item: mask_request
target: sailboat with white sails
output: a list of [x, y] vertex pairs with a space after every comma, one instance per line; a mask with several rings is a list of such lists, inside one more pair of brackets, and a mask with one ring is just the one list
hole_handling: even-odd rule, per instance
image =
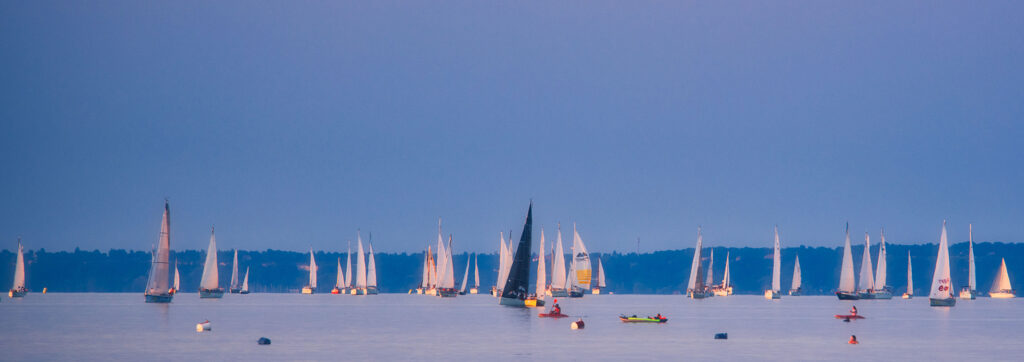
[[861, 292], [861, 299], [885, 299], [887, 300], [892, 298], [892, 289], [887, 285], [887, 259], [885, 239], [884, 228], [881, 231], [881, 240], [879, 247], [877, 263], [874, 278], [872, 282], [873, 285], [869, 291], [865, 293]]
[[350, 295], [365, 295], [367, 286], [367, 272], [365, 254], [361, 240], [361, 235], [357, 234], [356, 274], [354, 287], [350, 291]]
[[950, 307], [955, 306], [956, 302], [953, 296], [953, 285], [951, 281], [950, 265], [947, 236], [946, 222], [944, 219], [941, 234], [937, 258], [929, 295], [930, 306]]
[[249, 273], [249, 267], [247, 267], [246, 270], [245, 276], [244, 276], [240, 292], [238, 293], [243, 294], [248, 294], [250, 293], [248, 283], [249, 277], [248, 279]]
[[1001, 265], [999, 270], [994, 280], [989, 294], [991, 298], [1002, 299], [1015, 298], [1016, 293], [1011, 284], [1007, 271], [1005, 260], [1005, 258], [1002, 258]]
[[464, 274], [461, 285], [460, 283], [459, 295], [465, 295], [468, 293], [467, 288], [469, 273], [471, 262], [471, 257], [467, 257], [466, 261], [466, 265]]
[[158, 243], [156, 249], [152, 254], [151, 265], [149, 272], [149, 277], [144, 295], [146, 303], [171, 303], [175, 291], [170, 289], [169, 282], [170, 277], [169, 272], [170, 241], [169, 226], [169, 204], [165, 199], [165, 208], [163, 213]]
[[205, 262], [199, 290], [199, 294], [200, 298], [222, 298], [225, 290], [219, 286], [219, 277], [217, 257], [217, 249], [214, 228], [211, 226], [211, 235]]
[[376, 270], [375, 259], [372, 242], [372, 232], [370, 238], [370, 242], [367, 243], [369, 248], [368, 252], [367, 273], [367, 283], [365, 294], [368, 295], [378, 295], [377, 280], [377, 275]]
[[602, 290], [606, 287], [605, 273], [604, 271], [602, 262], [600, 258], [597, 258], [598, 265], [597, 280], [596, 285], [592, 288], [591, 292], [596, 295], [601, 294]]
[[765, 291], [764, 296], [765, 298], [770, 300], [775, 299], [781, 299], [781, 251], [780, 242], [777, 225], [774, 227], [774, 243], [773, 258], [772, 281], [771, 288]]
[[232, 272], [229, 287], [229, 292], [237, 294], [241, 291], [241, 287], [238, 272], [238, 252], [235, 248], [234, 253], [232, 268]]
[[906, 299], [912, 299], [914, 290], [913, 285], [912, 268], [911, 257], [908, 249], [907, 273], [907, 284], [906, 291], [901, 298]]
[[790, 296], [799, 296], [803, 295], [802, 290], [802, 275], [800, 267], [799, 259], [799, 255], [795, 255], [795, 260], [793, 276], [792, 284], [789, 293]]
[[313, 250], [310, 248], [309, 280], [309, 284], [301, 289], [301, 294], [314, 294], [316, 290], [317, 286], [317, 274], [318, 268], [316, 264]]
[[972, 224], [969, 224], [969, 274], [968, 285], [961, 290], [959, 294], [959, 299], [974, 300], [977, 294], [976, 285], [976, 270], [973, 243], [973, 228]]
[[571, 272], [569, 276], [570, 282], [568, 286], [569, 290], [569, 297], [574, 298], [578, 298], [583, 297], [584, 291], [590, 288], [592, 273], [592, 268], [588, 252], [578, 232], [574, 222], [573, 229], [574, 239], [572, 249], [573, 257], [572, 259]]
[[733, 294], [733, 290], [730, 279], [730, 254], [731, 253], [727, 252], [725, 267], [721, 284], [715, 286], [711, 289], [715, 296], [727, 296]]
[[525, 306], [530, 307], [541, 307], [545, 305], [546, 275], [546, 266], [544, 254], [544, 249], [545, 239], [542, 227], [540, 241], [537, 272], [537, 276], [534, 293], [528, 296], [524, 302]]
[[870, 238], [868, 233], [865, 233], [865, 248], [862, 257], [862, 262], [859, 276], [858, 293], [861, 299], [870, 299], [871, 297], [870, 293], [874, 286], [873, 269], [870, 254]]
[[470, 288], [469, 293], [472, 294], [478, 294], [479, 290], [480, 281], [479, 272], [478, 255], [474, 254], [474, 280], [473, 287]]
[[344, 287], [344, 273], [340, 261], [340, 256], [337, 260], [337, 270], [336, 283], [335, 287], [331, 290], [331, 294], [341, 294], [342, 290]]
[[562, 242], [561, 230], [559, 223], [556, 236], [556, 243], [552, 252], [551, 281], [550, 287], [546, 293], [553, 297], [568, 297], [568, 291], [565, 285], [567, 281], [564, 250]]
[[459, 292], [455, 289], [453, 255], [453, 238], [450, 233], [447, 248], [443, 244], [439, 244], [438, 275], [437, 296], [444, 298], [453, 297], [457, 296]]
[[702, 252], [702, 227], [698, 227], [698, 236], [692, 261], [686, 293], [688, 298], [695, 299], [702, 299], [713, 296], [709, 289], [705, 284], [703, 274], [703, 270], [701, 266]]
[[861, 295], [856, 292], [856, 285], [850, 239], [849, 232], [849, 226], [847, 222], [846, 226], [845, 237], [839, 285], [836, 294], [839, 300], [859, 300]]
[[177, 261], [175, 264], [174, 278], [173, 281], [173, 289], [172, 293], [175, 293], [180, 290], [180, 274], [177, 265]]
[[18, 246], [15, 267], [14, 277], [12, 287], [9, 291], [9, 298], [20, 298], [25, 296], [28, 292], [25, 283], [25, 267], [23, 247], [20, 236], [18, 239]]

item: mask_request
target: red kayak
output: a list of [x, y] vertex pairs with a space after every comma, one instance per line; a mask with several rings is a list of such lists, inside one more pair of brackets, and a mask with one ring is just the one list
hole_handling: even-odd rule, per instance
[[865, 317], [858, 315], [835, 315], [835, 318], [838, 319], [865, 319]]
[[562, 318], [567, 317], [569, 316], [564, 314], [558, 313], [539, 313], [538, 316], [542, 318]]

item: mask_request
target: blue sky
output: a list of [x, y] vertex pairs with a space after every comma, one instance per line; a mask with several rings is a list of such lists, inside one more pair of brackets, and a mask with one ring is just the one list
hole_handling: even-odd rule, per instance
[[713, 2], [393, 2], [389, 3], [193, 2], [158, 4], [129, 1], [92, 3], [6, 2], [0, 5], [0, 191], [0, 247], [10, 249], [20, 234], [29, 248], [148, 249], [156, 240], [163, 197], [171, 199], [173, 248], [203, 249], [210, 225], [217, 225], [219, 247], [341, 250], [358, 228], [373, 232], [377, 250], [416, 252], [435, 239], [437, 217], [455, 237], [457, 251], [495, 251], [499, 231], [520, 230], [529, 199], [535, 201], [535, 222], [552, 239], [556, 223], [577, 224], [590, 249], [632, 251], [639, 236], [642, 250], [693, 247], [697, 225], [704, 225], [706, 245], [771, 246], [771, 227], [778, 223], [784, 244], [839, 246], [846, 221], [856, 237], [884, 226], [890, 242], [936, 242], [943, 217], [950, 219], [952, 239], [966, 240], [967, 223], [975, 223], [976, 240], [1022, 241], [1024, 213], [1024, 67], [1024, 4], [1017, 2], [951, 3]]

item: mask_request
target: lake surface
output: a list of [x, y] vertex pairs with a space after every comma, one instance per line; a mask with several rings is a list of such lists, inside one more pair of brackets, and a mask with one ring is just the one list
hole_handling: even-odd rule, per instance
[[[226, 295], [222, 300], [200, 300], [195, 293], [177, 295], [171, 305], [144, 304], [142, 294], [30, 294], [22, 299], [0, 301], [0, 346], [3, 360], [336, 360], [340, 359], [413, 360], [463, 359], [471, 360], [550, 359], [556, 360], [629, 359], [766, 360], [943, 359], [1019, 360], [1024, 353], [1024, 303], [1020, 300], [959, 300], [955, 308], [929, 308], [927, 299], [847, 302], [824, 296], [788, 297], [770, 302], [759, 296], [730, 296], [694, 301], [678, 295], [589, 295], [581, 299], [559, 298], [566, 314], [585, 318], [585, 330], [570, 330], [571, 318], [554, 320], [537, 318], [538, 310], [503, 307], [490, 295], [468, 295], [452, 299], [402, 294], [362, 296], [279, 294]], [[660, 312], [669, 318], [668, 324], [623, 324], [616, 318], [619, 314], [653, 315]], [[845, 314], [854, 303], [867, 319], [847, 323], [834, 319], [833, 314]], [[212, 332], [196, 333], [195, 324], [208, 318], [212, 323]], [[258, 337], [272, 338], [272, 346], [257, 346]], [[847, 345], [850, 334], [858, 335], [861, 345]], [[728, 332], [729, 340], [713, 340], [716, 332]]]

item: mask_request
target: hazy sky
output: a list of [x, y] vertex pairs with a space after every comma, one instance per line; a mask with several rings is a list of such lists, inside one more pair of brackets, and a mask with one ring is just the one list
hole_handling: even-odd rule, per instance
[[535, 202], [535, 228], [544, 227], [551, 241], [558, 221], [569, 234], [575, 221], [591, 251], [632, 251], [639, 236], [642, 250], [693, 247], [697, 225], [704, 225], [706, 245], [771, 246], [771, 225], [780, 226], [783, 245], [841, 245], [844, 222], [850, 222], [855, 242], [885, 226], [890, 242], [936, 242], [943, 217], [950, 219], [952, 240], [966, 240], [968, 223], [974, 223], [976, 240], [1024, 241], [1024, 3], [1020, 2], [609, 2], [345, 2], [68, 2], [4, 1], [0, 9], [0, 248], [12, 249], [19, 234], [31, 249], [111, 248], [148, 249], [156, 242], [164, 197], [172, 203], [172, 248], [204, 249], [211, 225], [216, 225], [220, 248], [340, 250], [360, 229], [373, 232], [377, 251], [417, 251], [436, 240], [436, 219], [443, 216], [445, 233], [455, 233], [455, 251], [496, 251], [498, 232], [513, 229], [518, 237], [530, 198]]

